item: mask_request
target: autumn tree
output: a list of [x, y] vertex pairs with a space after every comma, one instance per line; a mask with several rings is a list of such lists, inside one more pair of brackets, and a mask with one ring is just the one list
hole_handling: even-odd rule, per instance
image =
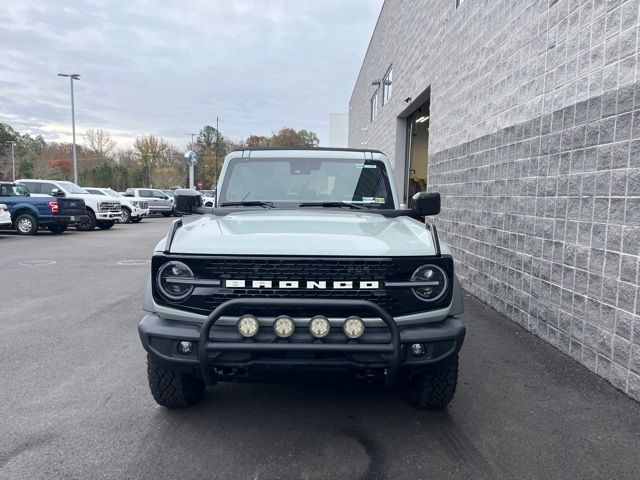
[[202, 181], [205, 186], [209, 187], [217, 182], [217, 178], [221, 167], [222, 162], [228, 151], [228, 140], [214, 127], [207, 125], [199, 133], [196, 140], [195, 150], [200, 162], [196, 167], [196, 177], [198, 181]]
[[152, 183], [151, 179], [153, 169], [157, 166], [161, 166], [163, 159], [167, 154], [170, 148], [169, 143], [165, 140], [152, 134], [136, 138], [134, 142], [134, 148], [137, 152], [142, 163], [144, 169], [146, 184], [150, 187]]
[[291, 128], [283, 128], [271, 136], [270, 143], [270, 147], [298, 147], [311, 148], [319, 146], [319, 139], [315, 133], [303, 129], [298, 131]]

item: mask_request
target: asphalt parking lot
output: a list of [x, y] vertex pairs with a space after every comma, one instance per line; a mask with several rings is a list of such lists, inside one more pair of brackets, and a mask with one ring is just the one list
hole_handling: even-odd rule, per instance
[[0, 479], [93, 479], [97, 478], [248, 479], [481, 479], [638, 479], [640, 470], [640, 406], [591, 372], [470, 297], [466, 297], [467, 342], [461, 353], [461, 373], [458, 393], [446, 412], [415, 411], [395, 392], [357, 383], [220, 385], [209, 391], [205, 401], [189, 410], [169, 411], [157, 406], [148, 392], [144, 353], [135, 330], [141, 315], [142, 291], [148, 274], [150, 253], [173, 219], [153, 218], [139, 224], [117, 225], [112, 230], [83, 233], [71, 230], [57, 237], [46, 232], [30, 238], [0, 232], [0, 328], [2, 344], [0, 359]]

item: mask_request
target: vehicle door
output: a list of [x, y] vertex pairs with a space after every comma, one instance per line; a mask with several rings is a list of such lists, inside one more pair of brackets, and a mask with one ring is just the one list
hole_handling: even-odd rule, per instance
[[152, 190], [151, 193], [152, 197], [156, 203], [155, 204], [159, 207], [165, 210], [171, 210], [173, 207], [171, 200], [164, 192], [157, 190]]

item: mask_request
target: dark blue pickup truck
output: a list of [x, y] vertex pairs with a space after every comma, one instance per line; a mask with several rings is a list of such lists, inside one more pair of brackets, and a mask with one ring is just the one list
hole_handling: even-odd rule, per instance
[[18, 183], [0, 182], [0, 204], [6, 204], [11, 215], [11, 228], [16, 230], [20, 235], [35, 235], [40, 228], [46, 228], [54, 234], [59, 234], [65, 231], [69, 224], [75, 224], [88, 221], [84, 200], [47, 196], [31, 197], [27, 187]]

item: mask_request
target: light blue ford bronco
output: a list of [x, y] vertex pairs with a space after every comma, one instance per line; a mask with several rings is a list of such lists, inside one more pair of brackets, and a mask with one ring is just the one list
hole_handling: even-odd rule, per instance
[[215, 207], [203, 207], [199, 193], [187, 189], [175, 191], [175, 209], [188, 215], [173, 222], [167, 237], [156, 246], [144, 302], [145, 315], [139, 325], [139, 334], [147, 355], [149, 386], [156, 403], [169, 408], [187, 407], [202, 399], [206, 389], [221, 381], [260, 381], [325, 374], [356, 376], [399, 388], [415, 407], [430, 409], [444, 409], [454, 396], [458, 374], [458, 353], [465, 339], [465, 326], [457, 316], [463, 312], [462, 296], [449, 249], [439, 241], [435, 226], [424, 219], [441, 211], [438, 193], [418, 193], [409, 209], [400, 207], [388, 157], [376, 150], [316, 149], [250, 149], [233, 151], [226, 157], [218, 185]]

